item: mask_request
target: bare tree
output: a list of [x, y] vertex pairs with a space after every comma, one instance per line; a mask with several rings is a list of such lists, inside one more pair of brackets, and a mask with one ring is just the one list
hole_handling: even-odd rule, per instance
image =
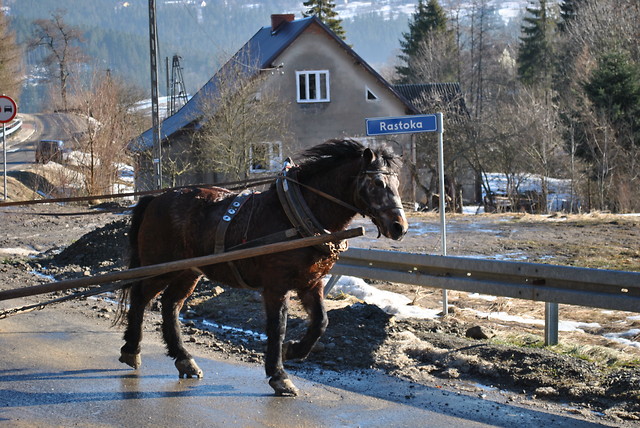
[[451, 33], [439, 33], [436, 32], [427, 34], [419, 43], [416, 54], [411, 58], [409, 66], [412, 73], [411, 80], [414, 82], [451, 82], [456, 80], [458, 72], [458, 54], [455, 48], [454, 40]]
[[539, 208], [545, 213], [547, 209], [546, 204], [548, 197], [548, 178], [564, 175], [566, 167], [563, 161], [567, 159], [564, 151], [560, 129], [557, 106], [548, 100], [546, 91], [538, 92], [530, 88], [522, 87], [518, 93], [516, 104], [517, 115], [521, 118], [520, 125], [522, 129], [519, 145], [528, 158], [529, 166], [526, 171], [537, 174], [541, 177], [541, 201], [545, 202], [545, 206]]
[[[419, 100], [413, 100], [420, 111], [444, 111], [444, 127], [447, 134], [447, 143], [444, 147], [445, 166], [444, 166], [447, 197], [446, 202], [448, 210], [462, 211], [462, 203], [460, 191], [456, 178], [461, 174], [462, 167], [466, 165], [465, 156], [467, 137], [463, 131], [469, 119], [460, 93], [452, 92], [446, 96], [436, 93], [430, 94], [425, 92]], [[426, 199], [422, 201], [427, 209], [435, 209], [438, 205], [439, 190], [437, 185], [438, 169], [438, 143], [437, 136], [432, 133], [414, 134], [414, 139], [416, 147], [416, 156], [415, 163], [407, 162], [415, 185], [423, 193]]]
[[51, 19], [39, 19], [34, 21], [34, 28], [33, 35], [28, 45], [30, 49], [35, 49], [42, 46], [49, 53], [44, 59], [44, 63], [50, 71], [52, 78], [56, 78], [59, 82], [60, 96], [62, 105], [62, 109], [67, 110], [67, 94], [70, 77], [72, 73], [73, 66], [85, 62], [86, 59], [79, 44], [83, 41], [82, 34], [80, 30], [76, 27], [71, 26], [65, 23], [64, 18], [66, 11], [62, 10], [57, 10], [51, 13]]
[[[286, 137], [286, 118], [282, 116], [284, 102], [274, 96], [274, 92], [268, 89], [267, 79], [270, 73], [256, 74], [251, 72], [249, 67], [233, 59], [215, 75], [215, 90], [205, 96], [199, 108], [203, 113], [199, 119], [203, 126], [196, 136], [196, 144], [198, 148], [200, 161], [199, 167], [204, 171], [210, 171], [227, 176], [231, 179], [246, 179], [250, 171], [268, 171], [272, 169], [270, 164], [284, 149], [283, 145]], [[279, 141], [276, 148], [272, 143]], [[272, 153], [272, 149], [280, 153]]]
[[95, 75], [88, 87], [76, 91], [76, 95], [70, 98], [70, 104], [74, 110], [81, 112], [86, 121], [86, 128], [77, 138], [78, 150], [84, 155], [80, 163], [85, 175], [85, 187], [88, 195], [95, 195], [114, 192], [114, 184], [118, 182], [119, 171], [123, 166], [132, 163], [127, 151], [127, 144], [144, 129], [144, 119], [141, 113], [137, 113], [134, 107], [135, 103], [144, 97], [142, 90], [125, 84], [108, 72]]

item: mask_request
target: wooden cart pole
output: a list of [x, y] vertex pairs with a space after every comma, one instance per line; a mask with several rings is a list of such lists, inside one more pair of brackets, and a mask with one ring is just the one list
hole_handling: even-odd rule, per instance
[[0, 301], [70, 289], [105, 283], [159, 275], [180, 270], [260, 256], [338, 241], [364, 235], [364, 227], [359, 227], [329, 234], [270, 244], [257, 247], [237, 250], [224, 253], [174, 261], [104, 274], [91, 277], [81, 278], [10, 290], [0, 291]]

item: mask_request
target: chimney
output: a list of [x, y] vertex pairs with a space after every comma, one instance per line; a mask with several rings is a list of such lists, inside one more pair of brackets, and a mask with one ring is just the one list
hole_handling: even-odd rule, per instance
[[284, 23], [288, 22], [292, 22], [294, 20], [295, 16], [294, 14], [272, 14], [271, 17], [271, 23], [272, 33], [276, 32], [280, 26]]

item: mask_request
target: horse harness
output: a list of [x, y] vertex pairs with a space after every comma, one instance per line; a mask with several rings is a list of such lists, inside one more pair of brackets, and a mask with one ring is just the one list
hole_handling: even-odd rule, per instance
[[[297, 176], [296, 171], [292, 169], [295, 165], [289, 158], [286, 158], [282, 172], [276, 180], [276, 189], [280, 202], [287, 217], [300, 236], [307, 237], [331, 233], [320, 224], [305, 201], [300, 189], [300, 185], [312, 189], [297, 181]], [[348, 246], [347, 241], [342, 241], [336, 244], [331, 242], [314, 247], [326, 255], [336, 255], [346, 250]], [[322, 196], [327, 197], [331, 200], [343, 203], [332, 196], [320, 192]]]
[[[288, 240], [297, 236], [308, 237], [330, 233], [320, 223], [313, 214], [303, 198], [299, 185], [309, 187], [297, 181], [296, 175], [291, 169], [296, 165], [288, 158], [284, 164], [282, 172], [276, 180], [276, 190], [283, 209], [293, 228], [278, 232], [225, 249], [225, 238], [228, 227], [242, 207], [257, 192], [246, 190], [236, 196], [226, 210], [217, 226], [214, 247], [214, 254]], [[313, 247], [329, 256], [336, 256], [348, 248], [347, 240], [336, 243], [327, 243]], [[231, 261], [227, 263], [238, 284], [243, 288], [255, 289], [244, 281], [234, 262]], [[360, 213], [363, 213], [358, 209], [318, 190], [309, 188], [324, 197]]]

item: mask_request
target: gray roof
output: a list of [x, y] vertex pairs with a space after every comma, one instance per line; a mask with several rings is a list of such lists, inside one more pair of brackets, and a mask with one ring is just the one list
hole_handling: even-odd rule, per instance
[[[200, 125], [198, 120], [202, 115], [201, 107], [203, 99], [217, 92], [217, 87], [218, 76], [223, 75], [225, 71], [235, 66], [236, 62], [245, 64], [245, 70], [248, 76], [258, 74], [260, 70], [274, 67], [273, 61], [307, 28], [314, 22], [320, 25], [330, 35], [351, 55], [356, 59], [356, 63], [361, 65], [394, 93], [398, 99], [405, 104], [409, 113], [415, 114], [419, 111], [402, 95], [397, 91], [359, 56], [340, 38], [316, 17], [313, 16], [283, 23], [277, 27], [276, 31], [272, 30], [271, 26], [261, 28], [185, 105], [173, 115], [163, 120], [161, 124], [161, 140], [165, 140], [181, 130], [191, 128], [197, 129]], [[148, 129], [133, 141], [132, 149], [144, 150], [153, 147], [153, 136], [152, 129]]]
[[[393, 87], [416, 107], [421, 110], [436, 107], [446, 109], [447, 113], [455, 114], [462, 117], [468, 117], [469, 114], [459, 83], [434, 83], [404, 84], [394, 85]], [[421, 113], [435, 113], [433, 112], [421, 111]]]

